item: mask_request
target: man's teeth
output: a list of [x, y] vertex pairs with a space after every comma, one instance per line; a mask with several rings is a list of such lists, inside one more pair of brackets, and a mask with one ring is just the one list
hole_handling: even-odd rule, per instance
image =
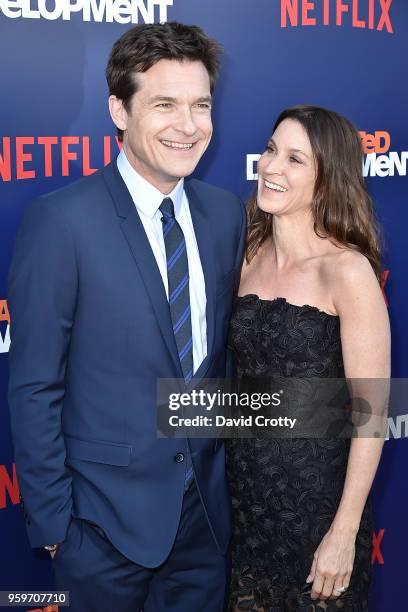
[[269, 189], [270, 189], [282, 192], [286, 192], [288, 190], [279, 185], [265, 180], [265, 186]]
[[191, 149], [193, 145], [193, 143], [186, 143], [186, 144], [174, 142], [163, 140], [161, 140], [162, 144], [163, 144], [168, 147], [178, 149]]

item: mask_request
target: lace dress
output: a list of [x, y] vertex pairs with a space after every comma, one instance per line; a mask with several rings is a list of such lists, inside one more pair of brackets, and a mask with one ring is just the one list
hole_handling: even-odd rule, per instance
[[[310, 599], [311, 585], [306, 584], [314, 553], [334, 518], [342, 493], [346, 471], [350, 443], [349, 439], [263, 439], [258, 437], [254, 439], [226, 439], [227, 465], [234, 515], [234, 533], [232, 543], [232, 577], [230, 610], [262, 612], [301, 611], [318, 612], [322, 610], [356, 612], [368, 610], [367, 599], [370, 580], [372, 528], [370, 504], [366, 504], [356, 542], [356, 552], [350, 587], [336, 600], [318, 601]], [[281, 298], [263, 301], [253, 294], [236, 298], [232, 316], [229, 344], [235, 355], [238, 376], [263, 377], [275, 375], [287, 377], [344, 377], [341, 346], [339, 318], [309, 306], [296, 306]]]

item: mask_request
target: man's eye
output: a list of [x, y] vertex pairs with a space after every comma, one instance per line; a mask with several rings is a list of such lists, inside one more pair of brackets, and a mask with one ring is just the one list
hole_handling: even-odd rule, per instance
[[301, 162], [300, 160], [293, 156], [291, 156], [290, 159], [291, 162], [294, 162], [300, 164]]
[[273, 146], [269, 145], [266, 148], [266, 150], [270, 153], [275, 152], [275, 148]]
[[156, 105], [156, 107], [161, 108], [169, 108], [171, 107], [171, 103], [160, 103]]
[[200, 108], [206, 109], [210, 109], [211, 107], [211, 105], [207, 103], [199, 103], [196, 105]]

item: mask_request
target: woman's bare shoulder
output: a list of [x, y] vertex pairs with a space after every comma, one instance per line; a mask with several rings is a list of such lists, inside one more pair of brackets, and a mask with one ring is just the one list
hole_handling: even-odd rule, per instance
[[367, 257], [357, 250], [352, 248], [338, 248], [336, 247], [328, 252], [326, 256], [322, 258], [322, 271], [330, 284], [334, 283], [348, 284], [363, 280], [376, 280], [374, 271]]

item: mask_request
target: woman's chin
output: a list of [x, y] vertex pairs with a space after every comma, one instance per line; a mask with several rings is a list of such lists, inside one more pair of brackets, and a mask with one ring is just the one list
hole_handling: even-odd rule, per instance
[[264, 212], [270, 214], [278, 215], [283, 212], [284, 212], [284, 208], [281, 203], [280, 205], [278, 202], [274, 202], [268, 201], [264, 198], [258, 198], [258, 208]]

